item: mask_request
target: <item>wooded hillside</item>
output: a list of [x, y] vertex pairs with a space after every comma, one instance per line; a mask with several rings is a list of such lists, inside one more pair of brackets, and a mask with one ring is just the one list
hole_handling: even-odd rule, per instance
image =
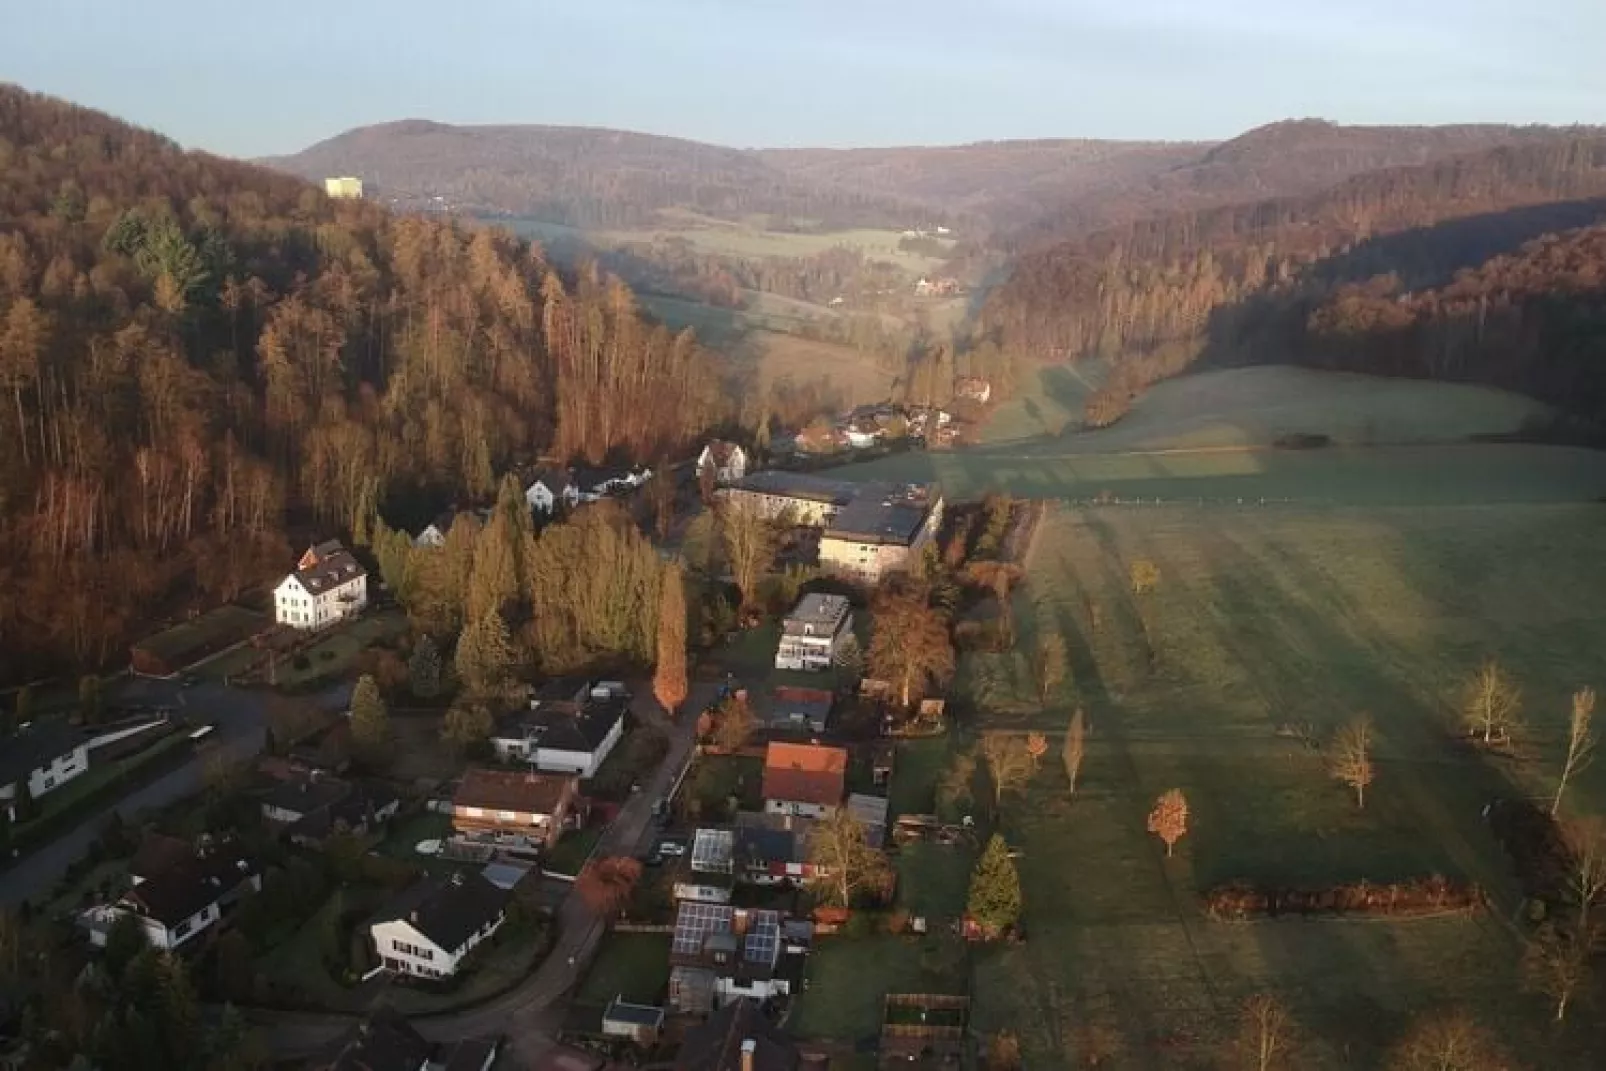
[[[1427, 165], [1363, 174], [1316, 195], [1180, 213], [1103, 231], [1020, 259], [1009, 282], [991, 295], [983, 314], [984, 327], [1010, 348], [1046, 359], [1069, 359], [1098, 353], [1120, 361], [1104, 402], [1112, 405], [1092, 420], [1103, 424], [1123, 410], [1121, 400], [1156, 379], [1180, 370], [1204, 352], [1222, 361], [1299, 359], [1298, 334], [1288, 328], [1342, 285], [1403, 265], [1419, 286], [1446, 282], [1455, 271], [1508, 251], [1539, 235], [1586, 224], [1606, 214], [1606, 138], [1586, 137], [1507, 147]], [[1520, 374], [1501, 381], [1523, 390]]]
[[195, 597], [218, 600], [286, 564], [290, 534], [363, 530], [376, 506], [395, 493], [428, 486], [442, 499], [490, 496], [503, 469], [544, 451], [571, 458], [656, 458], [717, 420], [725, 405], [709, 362], [688, 334], [673, 336], [639, 318], [629, 289], [595, 273], [568, 280], [507, 233], [390, 215], [368, 203], [336, 202], [289, 176], [197, 153], [94, 112], [6, 86], [0, 91], [0, 660], [100, 662], [157, 613]]

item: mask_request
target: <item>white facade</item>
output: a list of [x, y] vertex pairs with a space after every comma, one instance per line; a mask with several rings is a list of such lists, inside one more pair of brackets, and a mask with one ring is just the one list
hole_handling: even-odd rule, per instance
[[344, 582], [316, 593], [308, 591], [296, 574], [291, 573], [275, 589], [276, 621], [280, 624], [303, 630], [321, 629], [358, 615], [367, 605], [367, 578], [364, 572]]
[[765, 811], [770, 814], [819, 819], [829, 817], [837, 808], [814, 803], [798, 801], [767, 799], [765, 803]]
[[373, 924], [369, 929], [376, 951], [384, 966], [394, 971], [424, 978], [444, 978], [454, 975], [465, 957], [477, 946], [492, 936], [503, 923], [506, 914], [499, 914], [495, 920], [470, 936], [460, 948], [453, 950], [442, 949], [405, 920], [392, 920]]
[[540, 734], [494, 735], [490, 741], [499, 760], [506, 762], [525, 761], [541, 772], [573, 774], [583, 779], [592, 778], [622, 737], [625, 720], [622, 712], [603, 739], [591, 750], [573, 750], [540, 746]]
[[697, 874], [690, 874], [683, 880], [677, 880], [673, 886], [673, 895], [675, 900], [708, 903], [727, 904], [731, 901], [732, 890], [729, 884], [700, 883]]
[[418, 547], [424, 547], [437, 548], [443, 546], [445, 542], [445, 535], [436, 524], [430, 523], [413, 539], [413, 546]]
[[712, 443], [704, 447], [696, 462], [698, 472], [710, 467], [714, 469], [715, 481], [719, 484], [727, 484], [744, 477], [748, 473], [749, 460], [744, 448], [736, 444], [730, 444], [724, 464], [717, 462]]
[[555, 495], [552, 489], [542, 479], [537, 479], [526, 489], [525, 497], [530, 509], [551, 515], [560, 499], [567, 508], [573, 508], [579, 501], [578, 491], [572, 483], [567, 484], [559, 494]]
[[[90, 923], [89, 935], [92, 946], [104, 948], [111, 926], [123, 915], [131, 915], [138, 921], [150, 944], [158, 949], [169, 950], [177, 949], [217, 924], [222, 918], [221, 898], [210, 903], [186, 919], [171, 926], [122, 903], [91, 908], [86, 914]], [[247, 879], [252, 890], [261, 890], [261, 876], [253, 875]], [[142, 880], [135, 878], [136, 887]]]
[[[31, 771], [28, 777], [29, 794], [36, 800], [86, 772], [89, 767], [89, 743], [85, 742], [59, 755], [47, 765], [37, 767]], [[15, 820], [14, 806], [10, 806], [17, 793], [16, 783], [0, 786], [0, 801], [8, 802], [8, 813], [11, 820]]]
[[715, 1006], [721, 1008], [743, 997], [763, 1001], [771, 998], [790, 994], [790, 983], [784, 978], [752, 979], [744, 983], [731, 976], [716, 976], [715, 989]]
[[[832, 667], [850, 630], [851, 616], [846, 599], [839, 596], [811, 596], [806, 597], [784, 622], [774, 661], [775, 669], [797, 671], [825, 671]], [[817, 605], [820, 609], [805, 615], [802, 611], [813, 610]]]

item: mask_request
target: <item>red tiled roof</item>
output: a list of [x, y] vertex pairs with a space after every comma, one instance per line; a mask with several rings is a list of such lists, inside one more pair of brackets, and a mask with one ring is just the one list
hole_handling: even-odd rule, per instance
[[766, 800], [782, 800], [833, 807], [842, 803], [845, 787], [848, 753], [842, 748], [782, 743], [771, 743], [767, 748], [763, 780], [763, 795]]

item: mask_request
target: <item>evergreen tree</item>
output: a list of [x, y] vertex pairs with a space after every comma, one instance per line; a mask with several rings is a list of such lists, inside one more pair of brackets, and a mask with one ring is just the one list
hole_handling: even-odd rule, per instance
[[391, 731], [388, 712], [377, 683], [372, 675], [364, 674], [358, 680], [353, 690], [351, 702], [351, 729], [354, 743], [366, 758], [372, 759], [382, 755], [390, 739]]
[[7, 732], [13, 731], [18, 727], [31, 721], [33, 701], [33, 685], [25, 684], [17, 692], [14, 699], [13, 714]]
[[149, 940], [138, 918], [130, 912], [123, 912], [118, 915], [109, 928], [104, 947], [103, 964], [109, 976], [115, 981], [120, 979], [137, 957], [151, 949]]
[[31, 821], [37, 816], [38, 807], [32, 791], [29, 779], [25, 777], [18, 779], [17, 786], [12, 808], [14, 820], [19, 824]]
[[686, 639], [687, 617], [682, 570], [678, 563], [671, 563], [665, 568], [661, 591], [656, 665], [653, 684], [655, 698], [671, 716], [676, 713], [688, 694]]
[[456, 673], [464, 688], [473, 696], [483, 698], [505, 696], [515, 686], [514, 671], [516, 655], [506, 623], [499, 612], [491, 611], [467, 626], [459, 639], [454, 661]]
[[995, 833], [989, 841], [972, 876], [967, 907], [968, 915], [988, 932], [1001, 933], [1017, 923], [1022, 905], [1022, 896], [1018, 872], [1003, 837]]
[[432, 637], [423, 633], [416, 643], [408, 662], [409, 685], [413, 695], [421, 699], [431, 699], [440, 694], [442, 665], [439, 649]]

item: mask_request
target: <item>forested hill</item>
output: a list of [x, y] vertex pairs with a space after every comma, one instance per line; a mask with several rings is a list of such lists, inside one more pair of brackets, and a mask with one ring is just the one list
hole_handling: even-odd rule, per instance
[[1219, 145], [1202, 148], [1189, 159], [1136, 183], [1104, 185], [1041, 204], [1039, 211], [1000, 217], [1016, 225], [1003, 236], [1004, 244], [1019, 251], [1036, 249], [1055, 239], [1066, 239], [1134, 219], [1206, 209], [1215, 206], [1313, 194], [1353, 176], [1389, 168], [1417, 165], [1503, 146], [1550, 143], [1577, 133], [1541, 126], [1476, 125], [1371, 127], [1338, 125], [1321, 119], [1282, 121], [1255, 128]]
[[675, 138], [605, 129], [530, 125], [457, 126], [418, 120], [407, 120], [354, 129], [290, 155], [262, 162], [315, 181], [334, 175], [359, 175], [384, 199], [403, 205], [427, 205], [436, 197], [461, 210], [528, 216], [584, 228], [628, 227], [650, 222], [661, 209], [680, 207], [727, 219], [755, 213], [825, 219], [834, 225], [883, 225], [901, 219], [919, 221], [931, 209], [899, 191], [863, 191], [795, 176], [769, 165], [756, 153]]
[[449, 496], [489, 496], [504, 468], [539, 451], [595, 459], [611, 454], [647, 459], [684, 444], [716, 418], [724, 405], [709, 362], [688, 336], [676, 337], [639, 319], [627, 288], [594, 275], [568, 281], [504, 232], [391, 215], [369, 204], [331, 201], [320, 190], [266, 169], [182, 151], [166, 139], [59, 101], [0, 86], [0, 659], [101, 661], [153, 612], [197, 595], [218, 598], [285, 565], [288, 515], [328, 534], [361, 529], [379, 500], [417, 483]]
[[735, 149], [675, 138], [604, 129], [526, 125], [456, 126], [415, 119], [357, 128], [267, 164], [310, 179], [350, 173], [366, 179], [382, 198], [407, 206], [446, 203], [460, 210], [530, 216], [586, 228], [631, 228], [653, 222], [664, 209], [682, 208], [725, 219], [765, 214], [782, 219], [809, 219], [828, 227], [956, 224], [969, 236], [992, 233], [1011, 249], [1025, 249], [1127, 220], [1178, 210], [1314, 192], [1356, 174], [1387, 167], [1416, 164], [1504, 145], [1556, 140], [1554, 128], [1483, 125], [1432, 127], [1351, 127], [1318, 120], [1287, 121], [1256, 128], [1222, 144], [1075, 139], [1044, 139], [856, 149]]
[[1288, 325], [1290, 310], [1309, 309], [1341, 285], [1409, 263], [1414, 285], [1431, 285], [1538, 235], [1588, 224], [1606, 213], [1606, 137], [1569, 137], [1512, 146], [1417, 166], [1359, 175], [1318, 194], [1173, 214], [1105, 230], [1019, 259], [1008, 282], [988, 297], [982, 325], [1007, 346], [1054, 360], [1099, 353], [1122, 360], [1110, 393], [1125, 395], [1186, 365], [1207, 347], [1226, 360], [1241, 346], [1256, 347], [1258, 359], [1296, 360], [1287, 331], [1267, 333], [1271, 323]]

